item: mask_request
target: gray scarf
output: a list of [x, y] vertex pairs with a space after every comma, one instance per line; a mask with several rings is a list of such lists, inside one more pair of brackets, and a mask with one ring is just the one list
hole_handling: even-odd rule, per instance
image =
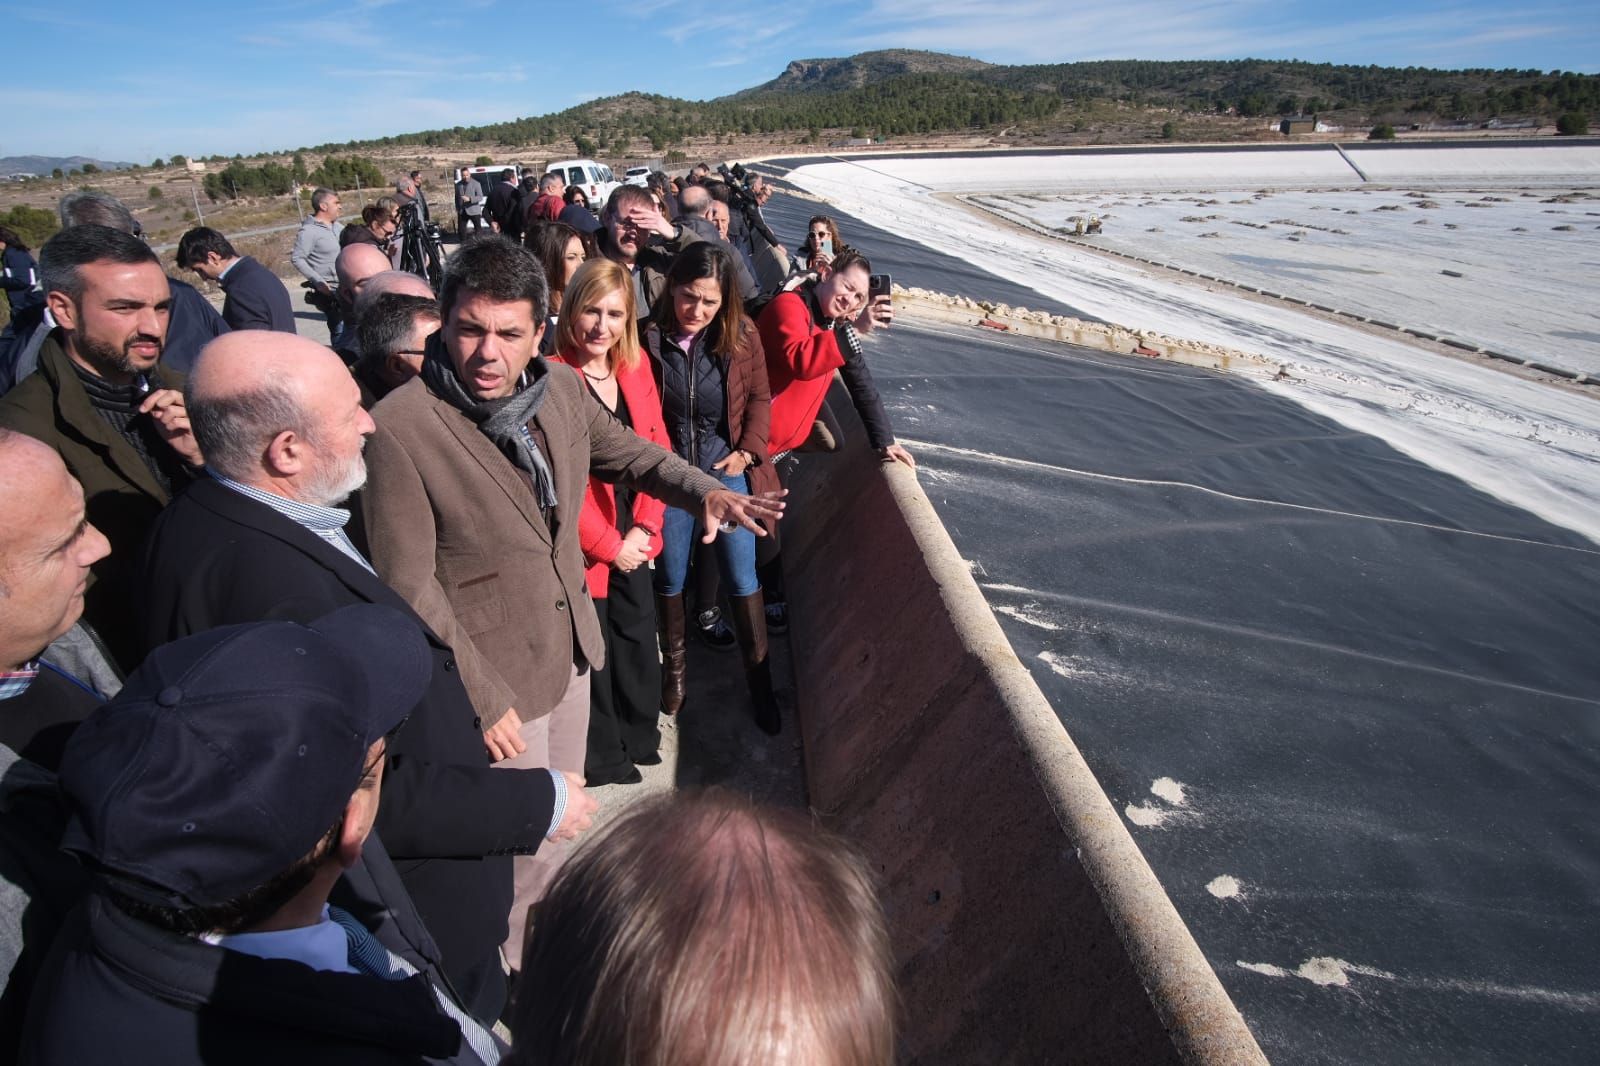
[[543, 356], [536, 355], [518, 380], [518, 390], [508, 397], [484, 401], [475, 400], [466, 390], [456, 373], [452, 361], [436, 334], [429, 340], [421, 374], [430, 391], [460, 411], [520, 469], [530, 475], [541, 511], [547, 520], [558, 504], [552, 472], [547, 461], [536, 446], [527, 427], [542, 406], [550, 381], [550, 369]]

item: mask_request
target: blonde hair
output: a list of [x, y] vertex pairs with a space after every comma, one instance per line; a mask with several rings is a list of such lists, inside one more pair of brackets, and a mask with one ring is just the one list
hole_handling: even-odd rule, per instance
[[625, 307], [625, 321], [621, 335], [607, 354], [610, 366], [615, 369], [632, 370], [639, 364], [640, 356], [632, 275], [627, 269], [606, 258], [591, 258], [581, 265], [564, 291], [556, 329], [556, 350], [561, 353], [576, 351], [581, 347], [577, 317], [586, 308], [614, 292], [623, 292]]
[[565, 865], [532, 918], [511, 1020], [514, 1066], [740, 1066], [749, 1062], [814, 1066], [888, 1066], [893, 1061], [896, 1006], [888, 932], [872, 874], [858, 852], [796, 812], [757, 807], [746, 799], [716, 790], [640, 803]]

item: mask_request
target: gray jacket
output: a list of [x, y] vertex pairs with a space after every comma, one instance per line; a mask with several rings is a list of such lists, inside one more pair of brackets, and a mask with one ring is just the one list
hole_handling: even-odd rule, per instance
[[310, 216], [302, 223], [290, 256], [292, 265], [309, 280], [326, 284], [331, 289], [338, 287], [335, 264], [340, 248], [338, 237], [343, 228], [341, 222], [327, 223]]

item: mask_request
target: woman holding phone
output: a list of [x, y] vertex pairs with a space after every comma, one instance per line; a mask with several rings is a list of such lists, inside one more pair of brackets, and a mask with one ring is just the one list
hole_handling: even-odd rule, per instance
[[825, 278], [830, 270], [831, 261], [843, 248], [837, 226], [829, 216], [819, 215], [811, 218], [808, 224], [808, 233], [801, 246], [803, 262], [807, 271], [818, 274], [819, 278]]

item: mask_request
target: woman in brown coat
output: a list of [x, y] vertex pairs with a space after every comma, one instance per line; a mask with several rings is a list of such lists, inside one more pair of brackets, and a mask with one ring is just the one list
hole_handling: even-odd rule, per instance
[[[659, 300], [643, 338], [662, 398], [664, 419], [675, 453], [735, 491], [757, 493], [780, 488], [766, 450], [771, 407], [765, 358], [756, 329], [744, 316], [733, 265], [726, 252], [712, 242], [690, 244], [677, 256], [667, 274], [665, 298]], [[764, 604], [756, 569], [755, 534], [738, 529], [718, 535], [714, 545], [723, 583], [729, 589], [734, 623], [758, 725], [771, 735], [781, 731], [781, 719], [774, 697], [768, 660]], [[657, 605], [663, 645], [663, 709], [673, 714], [684, 704], [686, 671], [684, 585], [697, 530], [694, 514], [669, 507], [663, 523], [663, 544], [656, 577]]]

